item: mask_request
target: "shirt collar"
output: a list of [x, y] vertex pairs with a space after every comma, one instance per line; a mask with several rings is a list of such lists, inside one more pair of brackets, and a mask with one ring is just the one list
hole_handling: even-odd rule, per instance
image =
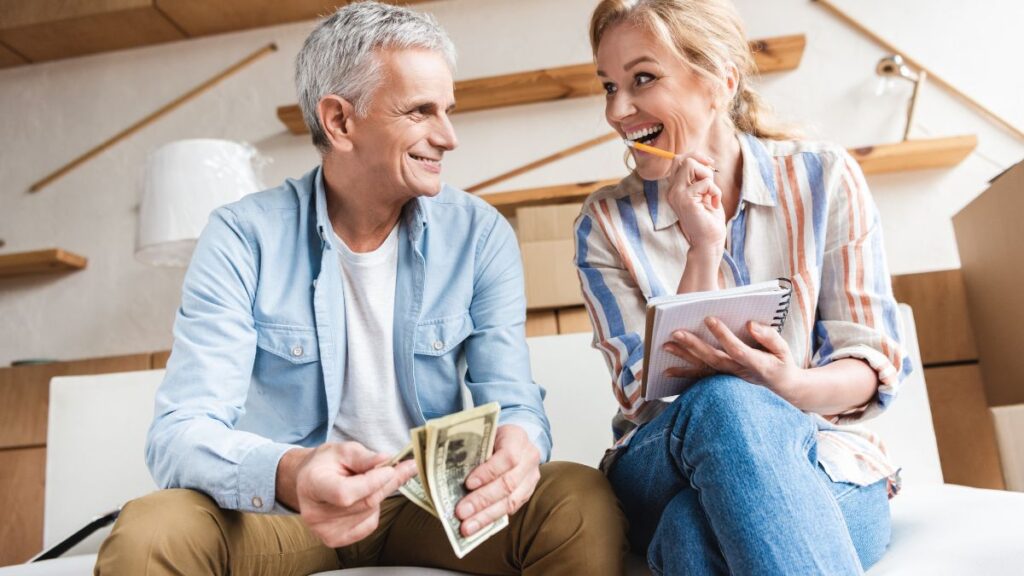
[[[776, 206], [777, 198], [774, 178], [772, 174], [772, 159], [767, 148], [763, 142], [750, 134], [739, 133], [739, 140], [743, 165], [740, 202], [772, 207]], [[665, 191], [667, 187], [667, 179], [655, 181], [640, 180], [634, 173], [624, 182], [628, 186], [633, 184], [631, 180], [641, 183], [645, 194], [655, 230], [662, 230], [678, 223], [678, 217], [665, 200]]]

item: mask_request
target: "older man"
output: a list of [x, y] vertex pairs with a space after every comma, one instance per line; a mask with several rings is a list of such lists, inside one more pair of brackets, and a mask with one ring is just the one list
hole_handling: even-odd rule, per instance
[[[431, 18], [407, 9], [369, 2], [350, 5], [320, 23], [298, 55], [296, 81], [304, 116], [322, 156], [322, 165], [304, 176], [215, 211], [198, 245], [184, 284], [173, 350], [146, 447], [149, 466], [163, 490], [128, 504], [100, 553], [96, 574], [300, 574], [365, 565], [420, 565], [491, 574], [620, 574], [624, 547], [624, 519], [603, 476], [589, 467], [546, 463], [552, 442], [539, 388], [531, 379], [523, 328], [525, 311], [520, 260], [514, 236], [506, 221], [486, 203], [440, 183], [443, 155], [458, 145], [452, 125], [454, 48]], [[409, 428], [463, 408], [462, 383], [477, 403], [498, 402], [502, 408], [493, 457], [469, 474], [466, 497], [455, 508], [467, 536], [508, 513], [510, 524], [460, 561], [454, 556], [439, 521], [394, 492], [417, 472], [411, 460], [392, 467], [383, 464], [409, 441]]]

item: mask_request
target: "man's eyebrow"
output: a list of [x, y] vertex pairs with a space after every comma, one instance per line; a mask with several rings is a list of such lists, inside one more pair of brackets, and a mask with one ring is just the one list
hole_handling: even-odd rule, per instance
[[[629, 70], [638, 64], [645, 62], [658, 63], [655, 59], [649, 56], [642, 56], [628, 62], [624, 65], [623, 69], [628, 71]], [[607, 76], [607, 74], [601, 70], [599, 68], [596, 72], [598, 76]]]

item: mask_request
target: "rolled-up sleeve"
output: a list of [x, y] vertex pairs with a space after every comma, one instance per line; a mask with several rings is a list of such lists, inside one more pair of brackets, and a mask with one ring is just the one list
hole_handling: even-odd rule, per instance
[[532, 381], [529, 353], [525, 338], [525, 320], [526, 308], [522, 264], [516, 239], [509, 223], [494, 210], [490, 231], [482, 235], [476, 250], [476, 268], [472, 301], [470, 307], [474, 328], [465, 345], [467, 366], [466, 383], [476, 405], [498, 401], [502, 410], [499, 424], [514, 424], [523, 428], [540, 453], [542, 462], [549, 460], [552, 443], [549, 423], [543, 407], [544, 389]]
[[643, 336], [645, 321], [646, 300], [629, 269], [613, 246], [608, 233], [610, 222], [597, 208], [599, 201], [586, 203], [575, 224], [575, 261], [587, 310], [594, 330], [593, 346], [603, 354], [612, 376], [612, 390], [624, 417], [634, 422], [646, 406], [641, 391], [644, 349]]
[[275, 501], [277, 461], [291, 446], [234, 428], [244, 413], [256, 350], [256, 333], [252, 311], [257, 279], [257, 259], [232, 211], [222, 208], [214, 212], [197, 245], [183, 285], [182, 303], [175, 320], [173, 349], [165, 378], [156, 395], [154, 421], [147, 436], [146, 461], [155, 480], [162, 488], [188, 488], [205, 492], [223, 508], [259, 512], [284, 511]]
[[843, 358], [856, 358], [864, 361], [878, 374], [877, 394], [869, 403], [837, 416], [837, 423], [849, 423], [875, 416], [889, 407], [898, 394], [900, 383], [911, 371], [911, 363], [902, 345], [901, 318], [892, 292], [878, 212], [859, 165], [844, 151], [835, 155], [830, 189], [829, 222], [821, 273], [821, 290], [818, 302], [818, 315], [814, 328], [815, 352], [811, 362], [813, 366], [822, 366]]

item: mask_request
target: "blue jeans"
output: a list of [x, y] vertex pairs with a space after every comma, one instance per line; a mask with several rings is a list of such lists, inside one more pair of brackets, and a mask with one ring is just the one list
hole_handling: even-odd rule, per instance
[[886, 480], [865, 487], [830, 480], [816, 462], [816, 426], [812, 418], [769, 390], [732, 376], [720, 375], [702, 379], [686, 390], [670, 407], [638, 430], [607, 473], [630, 524], [629, 535], [633, 551], [646, 554], [649, 566], [657, 574], [859, 574], [881, 558], [890, 539], [890, 520]]

